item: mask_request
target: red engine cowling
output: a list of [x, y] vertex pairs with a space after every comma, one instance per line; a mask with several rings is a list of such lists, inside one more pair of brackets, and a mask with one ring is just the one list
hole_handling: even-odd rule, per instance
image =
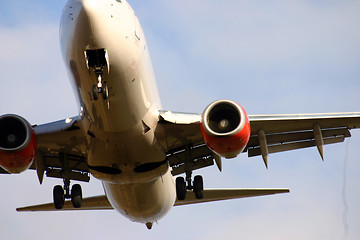
[[0, 166], [4, 169], [10, 173], [20, 173], [28, 169], [32, 164], [36, 154], [37, 145], [35, 132], [29, 123], [23, 118], [18, 115], [4, 115], [0, 117]]
[[204, 141], [210, 149], [219, 155], [226, 158], [234, 158], [243, 151], [249, 141], [251, 130], [248, 117], [244, 109], [238, 103], [228, 100], [219, 100], [210, 104], [205, 110], [202, 115], [201, 122], [201, 131]]

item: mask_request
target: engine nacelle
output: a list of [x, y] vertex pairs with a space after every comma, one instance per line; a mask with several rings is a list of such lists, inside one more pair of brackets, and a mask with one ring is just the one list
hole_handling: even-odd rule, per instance
[[8, 172], [11, 173], [20, 173], [28, 169], [32, 164], [36, 154], [37, 145], [35, 132], [29, 123], [25, 119], [21, 117], [16, 115], [8, 114], [0, 117], [0, 166]]
[[243, 151], [249, 141], [251, 130], [248, 117], [244, 109], [238, 103], [228, 100], [219, 100], [210, 104], [205, 110], [202, 115], [201, 122], [201, 131], [204, 141], [210, 149], [220, 156], [227, 158], [234, 158]]

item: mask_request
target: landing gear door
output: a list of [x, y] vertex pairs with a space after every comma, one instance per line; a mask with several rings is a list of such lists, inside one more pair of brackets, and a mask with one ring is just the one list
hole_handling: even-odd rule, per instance
[[86, 63], [86, 64], [89, 71], [91, 67], [92, 69], [93, 67], [94, 71], [103, 71], [105, 67], [107, 70], [108, 74], [110, 69], [109, 58], [108, 53], [106, 49], [95, 49], [93, 50], [85, 50], [84, 52]]

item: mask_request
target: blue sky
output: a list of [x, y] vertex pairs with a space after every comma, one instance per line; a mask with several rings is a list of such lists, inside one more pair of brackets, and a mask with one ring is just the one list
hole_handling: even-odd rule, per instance
[[[357, 26], [360, 21], [360, 1], [195, 1], [133, 1], [131, 3], [140, 20], [147, 39], [163, 105], [166, 110], [189, 112], [201, 112], [211, 101], [222, 98], [232, 99], [240, 103], [249, 114], [306, 113], [360, 111], [360, 30]], [[215, 167], [197, 171], [205, 178], [205, 187], [290, 188], [291, 193], [286, 195], [238, 200], [175, 208], [149, 232], [143, 225], [130, 222], [115, 211], [56, 213], [15, 213], [15, 207], [52, 201], [52, 187], [62, 181], [46, 178], [43, 185], [39, 185], [35, 172], [26, 172], [20, 175], [0, 175], [1, 206], [3, 214], [0, 218], [1, 234], [4, 239], [55, 239], [98, 238], [107, 239], [120, 238], [175, 239], [192, 238], [221, 239], [360, 239], [360, 218], [359, 157], [360, 131], [355, 129], [349, 142], [325, 147], [325, 162], [321, 161], [315, 148], [271, 155], [267, 171], [260, 158], [249, 158], [244, 154], [233, 160], [224, 160], [224, 170], [220, 174]], [[2, 90], [0, 105], [0, 114], [16, 113], [25, 117], [33, 124], [52, 121], [75, 115], [78, 111], [59, 49], [58, 34], [59, 17], [66, 1], [19, 1], [0, 1], [0, 66]], [[82, 184], [85, 197], [103, 194], [102, 186], [95, 178], [88, 184]], [[344, 211], [344, 191], [348, 212]], [[348, 232], [344, 228], [344, 223], [348, 224]]]

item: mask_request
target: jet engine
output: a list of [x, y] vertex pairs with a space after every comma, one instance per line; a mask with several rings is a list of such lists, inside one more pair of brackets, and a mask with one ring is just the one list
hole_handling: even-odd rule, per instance
[[219, 100], [210, 104], [205, 110], [202, 115], [200, 126], [202, 135], [204, 141], [211, 150], [222, 157], [229, 158], [234, 158], [243, 151], [249, 141], [251, 130], [248, 117], [244, 109], [238, 103], [228, 100]]
[[0, 117], [0, 166], [5, 170], [10, 173], [20, 173], [28, 169], [32, 164], [36, 154], [37, 145], [35, 132], [29, 123], [23, 118], [19, 116], [10, 114], [1, 116]]

